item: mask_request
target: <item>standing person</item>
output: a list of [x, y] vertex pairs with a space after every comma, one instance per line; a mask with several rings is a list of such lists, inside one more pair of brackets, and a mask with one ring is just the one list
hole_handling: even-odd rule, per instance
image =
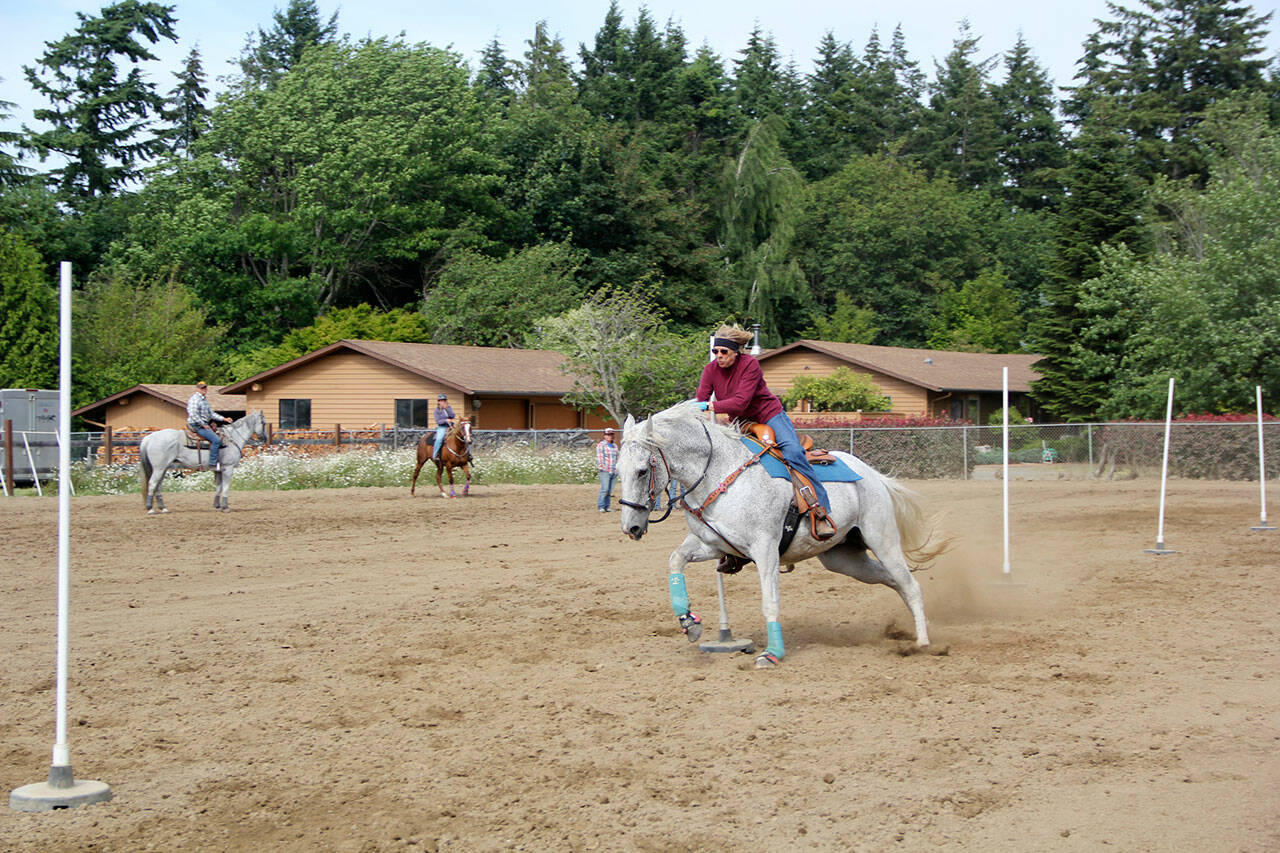
[[207, 383], [202, 380], [197, 382], [195, 391], [188, 400], [187, 406], [188, 426], [194, 432], [209, 441], [209, 465], [215, 470], [220, 470], [218, 460], [221, 447], [221, 438], [212, 425], [219, 423], [232, 423], [231, 419], [213, 411], [207, 401]]
[[454, 424], [455, 414], [448, 402], [447, 395], [442, 393], [437, 396], [437, 405], [434, 411], [434, 417], [436, 424], [433, 452], [433, 460], [439, 461], [442, 446], [449, 428]]
[[[759, 362], [753, 356], [741, 352], [742, 346], [751, 342], [754, 334], [735, 325], [721, 326], [715, 333], [712, 348], [714, 359], [703, 369], [695, 399], [706, 404], [704, 408], [716, 414], [724, 414], [733, 420], [745, 420], [766, 424], [773, 429], [778, 448], [789, 464], [812, 482], [815, 494], [826, 513], [831, 513], [830, 501], [826, 491], [805, 455], [798, 435], [780, 400], [767, 388]], [[715, 403], [707, 402], [714, 392]]]
[[596, 445], [597, 467], [601, 486], [598, 501], [598, 512], [610, 512], [610, 502], [612, 489], [617, 475], [618, 448], [614, 442], [615, 432], [613, 428], [605, 428], [602, 440]]

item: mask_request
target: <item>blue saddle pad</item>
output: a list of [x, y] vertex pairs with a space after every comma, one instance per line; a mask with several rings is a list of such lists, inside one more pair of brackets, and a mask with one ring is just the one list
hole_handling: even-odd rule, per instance
[[[828, 464], [811, 464], [821, 482], [855, 482], [863, 478], [855, 472], [842, 460], [838, 458], [833, 462]], [[769, 454], [761, 456], [761, 463], [773, 478], [791, 479], [786, 468], [780, 460]], [[753, 454], [759, 452], [763, 445], [752, 437], [742, 436], [741, 441]]]

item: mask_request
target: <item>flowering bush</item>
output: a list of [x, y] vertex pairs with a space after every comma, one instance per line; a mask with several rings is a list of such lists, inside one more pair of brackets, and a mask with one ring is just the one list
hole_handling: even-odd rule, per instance
[[[389, 452], [354, 446], [344, 452], [316, 456], [308, 447], [271, 445], [247, 457], [236, 467], [232, 488], [243, 490], [286, 490], [316, 488], [371, 487], [407, 487], [417, 458], [412, 447]], [[595, 453], [569, 450], [538, 451], [524, 446], [510, 446], [477, 455], [472, 467], [473, 483], [547, 484], [592, 482], [596, 478]], [[77, 494], [125, 494], [141, 490], [139, 467], [135, 464], [85, 466], [78, 464], [72, 468], [72, 484]], [[163, 487], [165, 491], [210, 491], [213, 487], [213, 472], [171, 471]], [[435, 466], [428, 461], [419, 475], [419, 485], [425, 480], [434, 481]], [[455, 469], [455, 482], [462, 478], [461, 470]]]

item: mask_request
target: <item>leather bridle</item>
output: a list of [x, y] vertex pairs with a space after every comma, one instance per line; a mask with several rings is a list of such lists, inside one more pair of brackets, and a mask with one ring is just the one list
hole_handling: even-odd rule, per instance
[[[671, 468], [662, 449], [654, 447], [650, 452], [649, 473], [649, 494], [647, 503], [642, 504], [619, 498], [621, 505], [652, 514], [657, 501], [656, 475], [658, 470], [657, 461], [660, 457], [669, 483], [671, 479]], [[691, 509], [686, 500], [687, 495], [701, 483], [708, 473], [715, 448], [705, 424], [700, 422], [706, 436], [709, 447], [708, 457], [703, 471], [695, 482], [684, 490], [677, 498], [686, 508]], [[654, 524], [660, 523], [668, 518], [676, 501], [668, 501], [665, 512], [658, 519], [651, 519], [649, 523]]]

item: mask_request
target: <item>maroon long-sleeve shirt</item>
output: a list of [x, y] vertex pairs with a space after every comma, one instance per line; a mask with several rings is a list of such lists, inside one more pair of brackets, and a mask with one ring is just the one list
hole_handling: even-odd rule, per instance
[[778, 398], [768, 389], [758, 362], [753, 356], [741, 353], [729, 369], [721, 369], [715, 361], [708, 363], [702, 372], [696, 396], [699, 401], [708, 401], [711, 395], [715, 393], [714, 412], [725, 414], [734, 419], [765, 423], [771, 418], [783, 412], [784, 408]]

